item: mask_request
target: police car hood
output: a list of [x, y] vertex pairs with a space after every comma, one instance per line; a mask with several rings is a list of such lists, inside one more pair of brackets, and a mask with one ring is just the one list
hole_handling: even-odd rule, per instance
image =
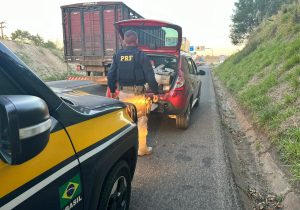
[[63, 90], [63, 91], [58, 89], [52, 88], [57, 95], [65, 102], [73, 106], [82, 107], [93, 110], [95, 109], [102, 108], [108, 106], [116, 106], [125, 107], [124, 103], [120, 102], [120, 101], [105, 97], [96, 95], [89, 94], [81, 91], [71, 90]]

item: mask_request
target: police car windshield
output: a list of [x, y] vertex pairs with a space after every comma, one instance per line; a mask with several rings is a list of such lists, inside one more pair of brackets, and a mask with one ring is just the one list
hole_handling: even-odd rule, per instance
[[178, 31], [173, 28], [168, 27], [152, 26], [151, 27], [147, 26], [124, 26], [122, 29], [123, 35], [126, 31], [131, 30], [135, 31], [138, 35], [139, 41], [139, 46], [146, 46], [150, 49], [154, 49], [168, 47], [176, 47], [178, 44], [178, 40], [179, 34], [178, 36]]

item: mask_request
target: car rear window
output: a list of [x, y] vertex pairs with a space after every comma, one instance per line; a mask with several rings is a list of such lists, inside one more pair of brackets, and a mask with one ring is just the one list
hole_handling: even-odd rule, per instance
[[122, 32], [124, 33], [129, 30], [131, 30], [135, 31], [138, 35], [139, 42], [139, 46], [147, 46], [151, 49], [155, 49], [161, 47], [173, 47], [177, 46], [179, 37], [177, 30], [174, 29], [169, 27], [151, 26], [153, 27], [147, 26], [123, 26], [122, 28]]

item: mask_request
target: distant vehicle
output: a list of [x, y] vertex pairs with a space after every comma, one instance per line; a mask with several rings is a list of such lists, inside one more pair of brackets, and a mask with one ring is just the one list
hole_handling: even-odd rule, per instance
[[219, 55], [219, 63], [223, 63], [226, 59], [226, 56], [225, 55], [221, 55], [220, 57]]
[[[139, 40], [139, 49], [147, 53], [154, 69], [156, 79], [163, 94], [160, 95], [158, 107], [155, 111], [162, 114], [171, 115], [176, 118], [176, 127], [185, 129], [188, 128], [190, 121], [191, 109], [195, 106], [199, 105], [201, 92], [201, 84], [200, 75], [205, 75], [204, 71], [198, 71], [195, 63], [190, 55], [181, 51], [182, 32], [182, 28], [177, 25], [161, 21], [141, 19], [139, 20], [129, 20], [116, 23], [120, 36], [124, 37], [124, 32], [130, 29], [137, 32]], [[147, 95], [152, 96], [151, 91]]]
[[75, 93], [71, 91], [57, 95], [33, 73], [27, 67], [22, 61], [0, 42], [0, 178], [1, 182], [0, 193], [0, 209], [29, 209], [58, 210], [82, 209], [91, 210], [122, 209], [128, 210], [130, 201], [131, 183], [136, 167], [138, 143], [137, 123], [137, 115], [134, 105], [126, 104], [119, 101], [93, 95]]
[[203, 66], [207, 63], [206, 62], [198, 60], [195, 62], [197, 66]]
[[106, 85], [107, 81], [106, 75], [112, 62], [112, 57], [117, 50], [121, 48], [122, 41], [116, 34], [114, 23], [118, 21], [130, 19], [141, 19], [143, 17], [123, 3], [121, 2], [107, 2], [102, 2], [81, 3], [61, 6], [62, 14], [63, 31], [64, 43], [64, 54], [66, 62], [73, 62], [77, 63], [77, 70], [86, 72], [86, 76], [78, 77], [72, 77], [69, 79], [92, 80]]

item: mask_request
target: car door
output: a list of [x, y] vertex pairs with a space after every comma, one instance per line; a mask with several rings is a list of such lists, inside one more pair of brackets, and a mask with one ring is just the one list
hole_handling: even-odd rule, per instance
[[197, 74], [197, 69], [194, 67], [192, 58], [190, 57], [185, 58], [187, 59], [189, 70], [189, 79], [191, 83], [191, 85], [193, 96], [193, 104], [196, 102], [194, 101], [196, 98], [197, 97], [199, 88], [198, 87], [199, 83], [198, 85]]
[[[49, 140], [45, 148], [38, 154], [25, 162], [15, 165], [8, 164], [4, 159], [0, 159], [0, 209], [47, 209], [51, 210], [60, 209], [83, 209], [82, 194], [81, 190], [82, 186], [78, 161], [68, 135], [60, 123], [53, 117], [53, 113], [50, 112], [51, 118], [51, 131]], [[9, 76], [10, 65], [0, 62], [0, 95], [28, 95], [27, 91], [18, 84], [14, 79]], [[1, 137], [1, 125], [0, 127], [0, 151], [11, 147], [10, 142]]]
[[185, 85], [188, 89], [190, 93], [193, 93], [193, 84], [192, 86], [193, 81], [191, 80], [193, 80], [190, 67], [188, 61], [187, 57], [184, 55], [182, 55], [181, 58], [182, 67], [184, 74]]
[[194, 69], [195, 75], [194, 73], [195, 85], [195, 89], [197, 94], [194, 96], [198, 96], [200, 95], [201, 87], [202, 83], [201, 85], [201, 81], [200, 76], [197, 66], [192, 58], [190, 58], [191, 60], [192, 65]]

